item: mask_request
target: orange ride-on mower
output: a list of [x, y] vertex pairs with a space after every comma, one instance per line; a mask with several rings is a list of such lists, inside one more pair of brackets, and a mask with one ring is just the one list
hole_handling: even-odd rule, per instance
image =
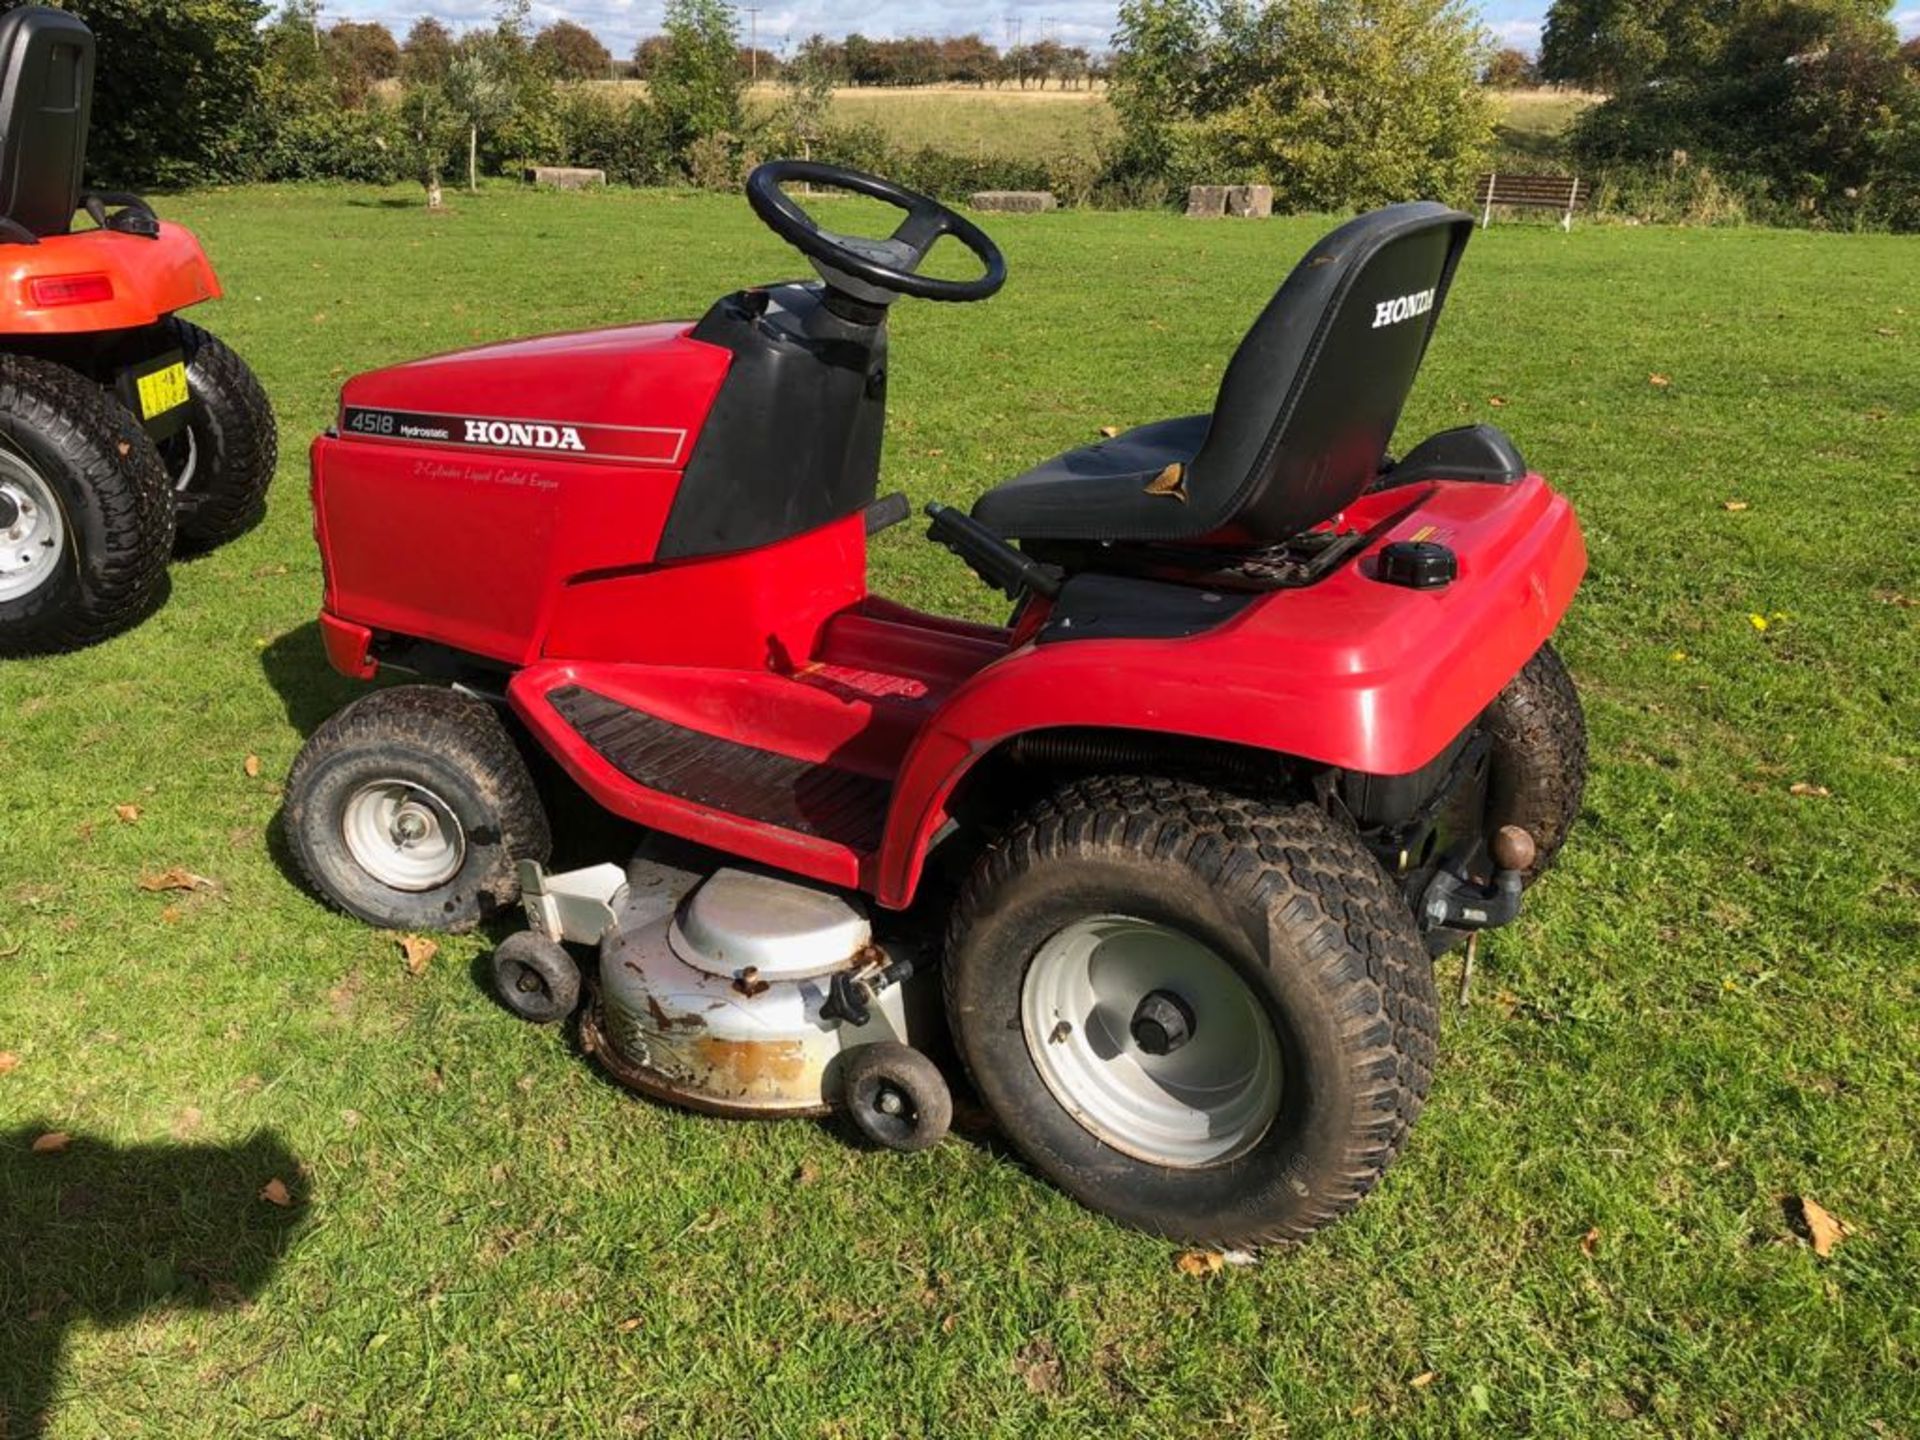
[[94, 65], [94, 37], [75, 16], [30, 5], [0, 16], [0, 656], [70, 649], [114, 634], [143, 618], [161, 594], [170, 557], [220, 545], [258, 522], [278, 455], [273, 411], [257, 379], [234, 352], [177, 313], [221, 294], [216, 276], [191, 232], [161, 221], [138, 197], [82, 189]]
[[[875, 176], [793, 160], [760, 167], [748, 182], [754, 211], [813, 263], [818, 279], [740, 289], [699, 319], [501, 343], [354, 377], [312, 459], [328, 657], [350, 676], [397, 670], [430, 680], [366, 694], [316, 730], [289, 776], [283, 820], [291, 854], [317, 890], [345, 911], [387, 928], [468, 928], [518, 897], [532, 922], [493, 955], [498, 998], [526, 1020], [580, 1019], [583, 1045], [613, 1077], [643, 1093], [724, 1115], [805, 1114], [840, 1105], [872, 1140], [904, 1150], [933, 1144], [951, 1115], [945, 1080], [924, 1051], [944, 1029], [1005, 1136], [1074, 1196], [1126, 1221], [1195, 1242], [1241, 1244], [1300, 1239], [1358, 1202], [1404, 1143], [1426, 1093], [1437, 1033], [1431, 953], [1514, 916], [1576, 818], [1586, 741], [1574, 687], [1549, 642], [1585, 566], [1574, 513], [1496, 428], [1470, 425], [1386, 454], [1473, 222], [1437, 203], [1400, 204], [1353, 220], [1316, 245], [1252, 322], [1209, 413], [1159, 421], [1066, 453], [985, 492], [970, 515], [934, 506], [930, 535], [1015, 603], [1005, 626], [921, 613], [868, 591], [868, 536], [908, 516], [903, 496], [877, 497], [894, 302], [987, 300], [1007, 273], [995, 244], [965, 216]], [[547, 874], [552, 824], [526, 755], [543, 752], [598, 804], [648, 831], [631, 861]], [[890, 238], [824, 230], [788, 186], [846, 187], [906, 212]], [[919, 273], [943, 236], [971, 249], [981, 268], [968, 280]]]

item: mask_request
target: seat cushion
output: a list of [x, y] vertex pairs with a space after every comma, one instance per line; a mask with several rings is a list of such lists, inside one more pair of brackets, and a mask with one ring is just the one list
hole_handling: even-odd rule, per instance
[[1153, 422], [1092, 445], [1068, 451], [990, 490], [973, 506], [972, 516], [1007, 539], [1136, 540], [1174, 539], [1191, 532], [1185, 486], [1160, 481], [1169, 466], [1180, 466], [1182, 477], [1207, 438], [1211, 417], [1203, 414]]

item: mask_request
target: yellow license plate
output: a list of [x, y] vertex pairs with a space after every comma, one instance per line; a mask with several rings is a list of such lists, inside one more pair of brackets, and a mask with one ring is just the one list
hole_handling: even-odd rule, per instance
[[162, 369], [138, 378], [137, 389], [142, 419], [151, 420], [187, 403], [190, 397], [185, 363], [177, 362]]

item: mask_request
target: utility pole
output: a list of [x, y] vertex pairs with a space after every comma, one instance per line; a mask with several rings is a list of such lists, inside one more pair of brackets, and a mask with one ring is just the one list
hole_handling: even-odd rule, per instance
[[762, 7], [744, 7], [750, 18], [750, 85], [757, 85], [757, 62], [758, 56], [757, 33], [757, 19]]

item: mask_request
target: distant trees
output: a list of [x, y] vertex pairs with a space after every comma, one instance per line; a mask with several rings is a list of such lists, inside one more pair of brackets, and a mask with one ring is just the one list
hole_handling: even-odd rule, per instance
[[1683, 159], [1689, 175], [1711, 169], [1762, 216], [1920, 227], [1920, 78], [1876, 0], [1558, 0], [1548, 16], [1541, 64], [1548, 77], [1609, 88], [1612, 98], [1582, 115], [1573, 132], [1574, 153], [1589, 167], [1624, 166], [1674, 171]]
[[1123, 170], [1179, 185], [1201, 182], [1263, 182], [1274, 186], [1276, 207], [1340, 209], [1464, 191], [1491, 138], [1491, 103], [1476, 83], [1484, 60], [1478, 22], [1459, 0], [1272, 0], [1258, 9], [1233, 0], [1124, 0], [1110, 91], [1124, 131]]
[[539, 33], [533, 43], [533, 54], [554, 78], [570, 81], [608, 78], [612, 67], [612, 56], [605, 46], [591, 31], [571, 21], [561, 20], [550, 25]]
[[422, 17], [411, 27], [403, 49], [403, 73], [408, 80], [429, 82], [444, 80], [451, 65], [455, 48], [454, 37], [443, 23], [433, 17]]
[[1537, 85], [1540, 81], [1539, 69], [1534, 60], [1523, 51], [1509, 47], [1496, 51], [1487, 62], [1483, 75], [1483, 83], [1495, 89], [1511, 89]]
[[941, 38], [919, 37], [877, 40], [856, 32], [837, 42], [815, 33], [799, 47], [812, 64], [824, 66], [840, 86], [912, 88], [937, 84], [977, 85], [1000, 84], [1045, 88], [1050, 81], [1060, 88], [1080, 87], [1104, 72], [1102, 63], [1082, 47], [1045, 40], [1001, 52], [978, 34]]

